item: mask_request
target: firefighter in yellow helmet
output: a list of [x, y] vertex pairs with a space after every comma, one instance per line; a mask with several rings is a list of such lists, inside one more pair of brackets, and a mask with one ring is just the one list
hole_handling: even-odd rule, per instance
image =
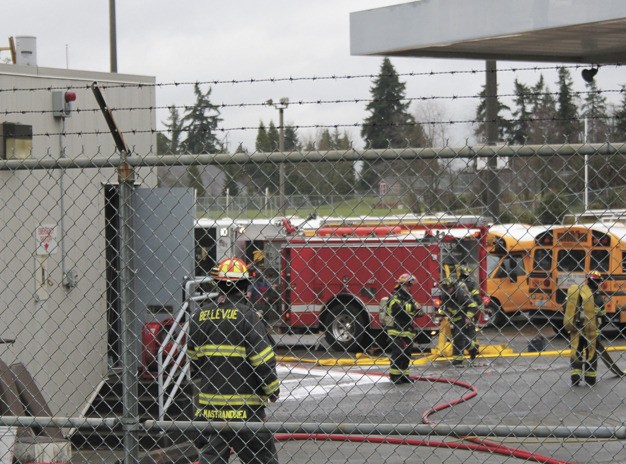
[[[276, 401], [279, 396], [279, 381], [277, 377], [275, 355], [265, 328], [256, 312], [250, 305], [245, 295], [248, 284], [249, 272], [244, 262], [237, 258], [227, 258], [210, 271], [219, 289], [219, 296], [213, 300], [208, 300], [195, 311], [191, 319], [187, 351], [192, 363], [193, 380], [196, 391], [194, 410], [194, 420], [220, 421], [243, 421], [258, 422], [266, 420], [265, 409], [268, 403]], [[201, 433], [196, 443], [200, 450], [199, 464], [228, 463], [231, 446], [243, 463], [269, 463], [274, 464], [278, 462], [273, 436], [269, 431], [224, 430]]]
[[452, 365], [462, 367], [465, 363], [464, 351], [467, 350], [473, 360], [478, 350], [475, 340], [475, 328], [474, 319], [478, 308], [467, 287], [461, 280], [451, 277], [447, 277], [441, 280], [440, 285], [443, 311], [450, 323], [452, 339], [452, 348], [453, 354]]
[[392, 293], [389, 298], [385, 309], [390, 321], [387, 327], [386, 332], [390, 340], [390, 379], [395, 384], [411, 383], [413, 379], [409, 376], [409, 367], [413, 340], [416, 334], [413, 329], [413, 318], [422, 315], [421, 307], [412, 297], [410, 289], [417, 281], [414, 275], [403, 273], [397, 280]]
[[566, 298], [563, 325], [564, 330], [570, 334], [570, 352], [571, 380], [572, 386], [579, 385], [583, 379], [590, 386], [596, 384], [598, 359], [597, 346], [597, 339], [606, 314], [604, 307], [604, 302], [598, 291], [602, 278], [601, 274], [596, 271], [592, 271], [587, 274], [586, 283], [580, 284], [574, 284], [569, 287]]
[[458, 279], [466, 286], [474, 303], [469, 306], [473, 314], [471, 327], [467, 328], [467, 335], [472, 339], [468, 351], [471, 360], [474, 360], [478, 354], [479, 350], [479, 346], [476, 340], [476, 330], [475, 328], [479, 312], [484, 312], [484, 305], [480, 293], [477, 281], [474, 279], [472, 270], [469, 266], [461, 264], [456, 267]]

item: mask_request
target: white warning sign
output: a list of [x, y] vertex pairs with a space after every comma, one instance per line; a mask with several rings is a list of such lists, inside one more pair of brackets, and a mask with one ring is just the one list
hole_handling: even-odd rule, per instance
[[37, 227], [36, 232], [37, 247], [36, 252], [37, 255], [47, 255], [52, 253], [56, 253], [57, 243], [57, 234], [56, 225], [52, 224], [45, 224]]

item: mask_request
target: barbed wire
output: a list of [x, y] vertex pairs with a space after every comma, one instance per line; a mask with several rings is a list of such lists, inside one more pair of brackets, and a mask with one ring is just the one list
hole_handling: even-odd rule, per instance
[[[535, 66], [525, 67], [516, 67], [497, 69], [493, 71], [484, 69], [432, 71], [380, 74], [329, 75], [321, 76], [298, 76], [236, 79], [206, 80], [154, 83], [145, 82], [131, 83], [124, 82], [120, 83], [102, 82], [98, 84], [101, 89], [126, 88], [150, 88], [204, 85], [231, 85], [290, 82], [340, 80], [365, 79], [371, 79], [383, 77], [413, 77], [453, 75], [478, 74], [492, 72], [502, 73], [509, 72], [556, 70], [563, 68], [570, 69], [588, 68], [587, 65], [576, 64], [572, 65]], [[0, 88], [0, 93], [7, 92], [29, 92], [63, 90], [91, 89], [91, 83], [83, 85], [32, 87], [28, 88], [22, 87]], [[610, 66], [621, 67], [622, 63], [616, 63], [609, 65], [603, 65], [603, 67]]]
[[[342, 129], [360, 127], [374, 127], [379, 128], [402, 127], [415, 127], [427, 125], [485, 124], [495, 121], [471, 119], [464, 120], [432, 121], [419, 121], [408, 123], [371, 124], [360, 122], [336, 124], [316, 124], [288, 125], [284, 126], [295, 130], [304, 129]], [[616, 116], [589, 116], [591, 117], [561, 118], [552, 117], [544, 118], [498, 118], [498, 122], [543, 122], [548, 121], [552, 122], [575, 121], [581, 123], [586, 119], [587, 121], [621, 119]], [[56, 132], [33, 133], [32, 137], [72, 136], [103, 135], [110, 135], [110, 132], [102, 130], [94, 130], [96, 131]], [[218, 132], [222, 133], [241, 131], [258, 131], [259, 126], [242, 126], [240, 127], [219, 127], [213, 130], [209, 129], [205, 130], [194, 128], [195, 132], [206, 133]], [[172, 132], [167, 129], [131, 129], [122, 132], [133, 135], [150, 133], [154, 134], [159, 133], [163, 134]], [[180, 132], [188, 132], [188, 129], [181, 128]], [[279, 128], [282, 126], [275, 126]]]
[[[492, 98], [506, 98], [529, 97], [536, 98], [550, 96], [557, 97], [560, 92], [531, 92], [518, 94], [514, 93], [498, 94], [494, 96], [472, 95], [429, 96], [417, 97], [375, 99], [368, 98], [333, 99], [292, 100], [288, 105], [311, 105], [377, 103], [388, 103], [426, 101], [449, 100], [453, 101], [460, 100], [470, 100]], [[192, 109], [194, 105], [160, 105], [162, 106], [108, 107], [114, 111], [150, 111], [175, 109], [188, 110]], [[267, 102], [239, 103], [212, 103], [211, 105], [219, 109], [230, 108], [265, 107], [272, 105]], [[584, 95], [595, 94], [626, 94], [626, 88], [617, 89], [582, 91], [573, 91], [572, 95], [579, 98]], [[0, 110], [0, 115], [23, 114], [44, 114], [56, 112], [53, 110]], [[76, 108], [72, 110], [77, 113], [86, 112], [100, 112], [101, 108]]]

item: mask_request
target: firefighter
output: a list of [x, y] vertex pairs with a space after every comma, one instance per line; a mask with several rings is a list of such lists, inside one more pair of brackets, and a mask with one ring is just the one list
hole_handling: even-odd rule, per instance
[[[191, 320], [187, 350], [192, 362], [193, 379], [196, 390], [194, 409], [194, 420], [219, 421], [242, 421], [259, 422], [265, 420], [265, 408], [268, 402], [275, 402], [279, 396], [279, 381], [277, 377], [275, 355], [263, 323], [244, 295], [248, 285], [249, 272], [244, 262], [237, 258], [227, 258], [210, 271], [219, 291], [217, 298], [201, 305], [193, 315]], [[278, 462], [273, 435], [269, 431], [231, 430], [202, 433], [196, 444], [200, 449], [200, 464], [228, 462], [231, 446], [243, 463], [269, 463], [274, 464]]]
[[568, 289], [565, 305], [563, 324], [564, 330], [570, 334], [570, 350], [571, 382], [573, 387], [579, 385], [583, 379], [590, 387], [596, 383], [598, 358], [597, 347], [597, 341], [600, 329], [606, 316], [604, 306], [604, 302], [598, 291], [602, 278], [599, 272], [591, 271], [587, 274], [586, 283], [571, 285]]
[[464, 353], [466, 349], [470, 355], [471, 359], [475, 359], [478, 349], [475, 340], [475, 328], [474, 319], [477, 312], [477, 304], [473, 299], [466, 285], [461, 281], [452, 277], [445, 277], [440, 283], [440, 287], [442, 294], [442, 308], [450, 323], [452, 339], [453, 356], [452, 365], [457, 366], [463, 366], [465, 363]]
[[474, 278], [471, 268], [468, 266], [462, 264], [457, 266], [457, 274], [460, 281], [464, 283], [472, 298], [475, 304], [476, 302], [474, 316], [472, 319], [474, 329], [470, 335], [468, 328], [468, 336], [471, 336], [472, 344], [469, 352], [471, 360], [475, 359], [479, 351], [479, 346], [476, 340], [476, 332], [475, 328], [477, 321], [478, 315], [480, 312], [484, 312], [484, 305], [480, 293], [478, 284]]
[[413, 341], [415, 334], [413, 330], [413, 318], [422, 315], [421, 307], [412, 297], [410, 293], [410, 287], [416, 283], [417, 279], [412, 274], [404, 273], [397, 279], [393, 292], [390, 296], [385, 309], [390, 319], [390, 324], [387, 328], [386, 332], [390, 340], [390, 379], [395, 384], [413, 383], [413, 379], [409, 375], [409, 366]]

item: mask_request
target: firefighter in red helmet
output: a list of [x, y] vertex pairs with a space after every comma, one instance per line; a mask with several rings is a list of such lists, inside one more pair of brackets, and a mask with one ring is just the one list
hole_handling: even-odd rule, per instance
[[404, 272], [397, 280], [393, 291], [388, 300], [385, 308], [389, 321], [386, 332], [390, 340], [390, 379], [395, 384], [411, 383], [413, 379], [409, 376], [409, 366], [412, 346], [415, 335], [413, 328], [413, 318], [422, 315], [421, 307], [411, 296], [410, 289], [418, 280], [412, 275]]
[[[210, 271], [219, 289], [218, 299], [208, 300], [195, 311], [191, 319], [187, 349], [193, 368], [193, 379], [196, 391], [194, 410], [194, 420], [220, 421], [241, 421], [260, 422], [265, 420], [265, 408], [268, 402], [277, 401], [279, 394], [279, 381], [277, 376], [275, 356], [264, 325], [255, 311], [250, 305], [245, 295], [248, 286], [249, 272], [244, 262], [237, 258], [227, 258]], [[228, 463], [231, 446], [243, 463], [253, 463], [274, 464], [278, 462], [273, 436], [269, 431], [235, 430], [222, 430], [201, 433], [196, 443], [200, 450], [199, 464]]]
[[569, 287], [566, 298], [563, 325], [564, 330], [570, 334], [570, 350], [571, 382], [573, 387], [579, 385], [583, 379], [590, 386], [596, 384], [598, 359], [597, 344], [600, 329], [604, 322], [606, 315], [604, 307], [604, 301], [598, 292], [602, 277], [598, 271], [590, 271], [586, 277], [586, 283], [580, 284], [574, 284]]

